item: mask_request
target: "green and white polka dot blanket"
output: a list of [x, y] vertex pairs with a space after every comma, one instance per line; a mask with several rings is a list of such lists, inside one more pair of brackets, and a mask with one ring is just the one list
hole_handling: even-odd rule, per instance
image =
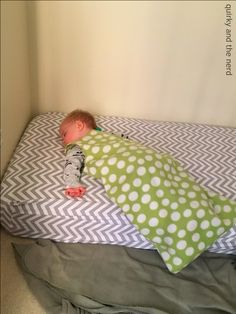
[[89, 134], [77, 143], [85, 154], [86, 165], [85, 170], [88, 174], [101, 179], [109, 198], [119, 206], [131, 221], [147, 239], [151, 241], [162, 257], [168, 268], [171, 272], [176, 273], [185, 267], [205, 250], [220, 236], [236, 222], [236, 203], [203, 188], [184, 170], [176, 160], [166, 153], [159, 153], [138, 143], [127, 140], [108, 133], [92, 130]]

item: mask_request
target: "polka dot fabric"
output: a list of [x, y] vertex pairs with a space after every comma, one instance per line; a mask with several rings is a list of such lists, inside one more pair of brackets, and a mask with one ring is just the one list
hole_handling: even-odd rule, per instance
[[170, 271], [176, 273], [185, 267], [210, 246], [213, 242], [236, 222], [236, 203], [209, 191], [198, 185], [194, 180], [169, 154], [159, 153], [140, 144], [103, 132], [93, 130], [78, 143], [86, 156], [86, 169], [87, 173], [102, 180], [108, 196], [122, 209], [129, 219], [154, 246], [159, 252]]

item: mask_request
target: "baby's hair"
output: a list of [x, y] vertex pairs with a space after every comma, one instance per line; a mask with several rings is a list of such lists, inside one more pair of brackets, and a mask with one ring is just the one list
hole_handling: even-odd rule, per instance
[[78, 120], [83, 121], [88, 127], [92, 129], [96, 129], [97, 125], [96, 124], [95, 117], [94, 119], [93, 115], [86, 111], [80, 110], [74, 110], [66, 116], [62, 123], [68, 122], [66, 123], [74, 122]]

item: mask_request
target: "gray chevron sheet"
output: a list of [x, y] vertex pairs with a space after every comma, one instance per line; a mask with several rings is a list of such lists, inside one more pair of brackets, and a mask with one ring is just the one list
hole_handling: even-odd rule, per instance
[[[58, 133], [59, 122], [66, 116], [62, 113], [53, 112], [38, 115], [29, 124], [16, 148], [2, 182], [1, 217], [1, 225], [11, 233], [18, 236], [36, 238], [47, 238], [62, 242], [103, 243], [115, 244], [146, 249], [152, 249], [152, 244], [145, 239], [135, 228], [121, 210], [108, 199], [100, 182], [88, 176], [84, 175], [83, 180], [88, 189], [87, 194], [81, 199], [72, 199], [64, 195], [63, 169], [64, 159], [63, 148]], [[165, 151], [170, 153], [179, 160], [198, 182], [212, 190], [236, 201], [236, 129], [234, 128], [185, 123], [167, 122], [159, 122], [117, 117], [97, 116], [98, 125], [107, 131], [128, 135], [130, 139], [136, 140], [159, 151]], [[215, 252], [236, 254], [236, 225], [232, 229], [217, 240], [209, 250]]]

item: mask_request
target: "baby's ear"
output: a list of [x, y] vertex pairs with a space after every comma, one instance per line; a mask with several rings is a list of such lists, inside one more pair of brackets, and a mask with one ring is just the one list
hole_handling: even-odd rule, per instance
[[82, 130], [83, 129], [85, 125], [83, 121], [79, 120], [78, 120], [74, 123], [76, 123], [76, 127], [80, 130]]

